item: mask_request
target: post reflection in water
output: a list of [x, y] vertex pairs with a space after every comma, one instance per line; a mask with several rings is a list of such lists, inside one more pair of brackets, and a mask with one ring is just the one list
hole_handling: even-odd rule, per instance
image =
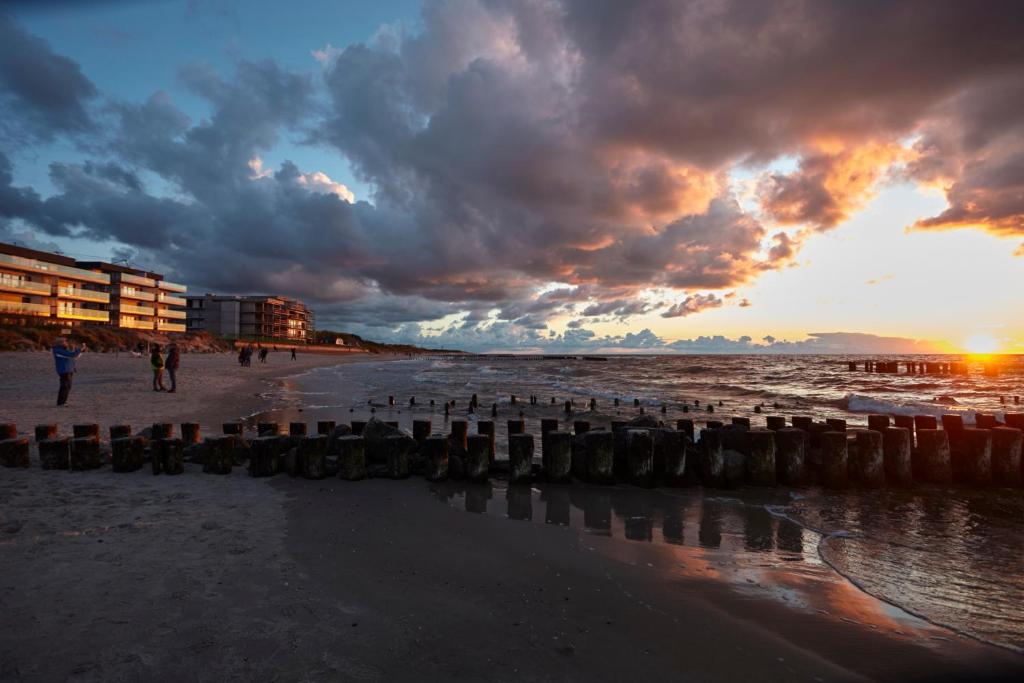
[[745, 507], [743, 511], [744, 541], [744, 546], [747, 550], [760, 552], [769, 551], [774, 548], [772, 529], [773, 516], [765, 509], [761, 507]]
[[681, 500], [679, 505], [671, 505], [666, 506], [663, 512], [662, 527], [662, 534], [666, 543], [683, 545], [684, 541], [684, 508]]
[[779, 549], [799, 554], [803, 554], [803, 529], [795, 523], [787, 519], [778, 520], [776, 535], [776, 544]]
[[489, 482], [484, 483], [468, 485], [465, 490], [465, 510], [468, 512], [478, 513], [482, 514], [487, 512], [487, 508], [488, 502], [493, 498], [493, 485]]
[[507, 514], [510, 519], [529, 521], [533, 519], [533, 512], [532, 505], [533, 491], [531, 487], [527, 485], [515, 485], [508, 487], [506, 495], [508, 504], [508, 509]]
[[545, 523], [566, 526], [570, 526], [570, 499], [569, 488], [565, 486], [555, 486], [553, 485], [543, 488], [540, 495], [541, 500], [545, 502]]
[[698, 538], [700, 546], [706, 548], [719, 548], [722, 540], [721, 527], [723, 510], [724, 506], [718, 501], [706, 499], [702, 502]]

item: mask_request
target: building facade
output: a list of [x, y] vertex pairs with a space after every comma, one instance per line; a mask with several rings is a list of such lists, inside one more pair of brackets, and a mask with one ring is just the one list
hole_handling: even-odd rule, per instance
[[185, 286], [168, 281], [160, 274], [102, 262], [81, 262], [65, 256], [0, 243], [0, 321], [17, 323], [38, 322], [71, 326], [83, 324], [100, 324], [126, 328], [164, 332], [182, 332], [186, 331], [185, 320]]
[[315, 317], [312, 311], [300, 301], [281, 296], [240, 296], [207, 294], [203, 296], [187, 296], [187, 329], [192, 330], [203, 330], [233, 338], [309, 344], [314, 341]]

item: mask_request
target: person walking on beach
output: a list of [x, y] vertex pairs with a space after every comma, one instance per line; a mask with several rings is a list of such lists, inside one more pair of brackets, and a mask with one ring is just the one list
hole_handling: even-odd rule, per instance
[[153, 371], [153, 391], [166, 391], [162, 381], [165, 364], [160, 352], [161, 351], [159, 345], [155, 344], [152, 347], [150, 358]]
[[55, 361], [56, 371], [59, 377], [59, 389], [57, 401], [57, 406], [65, 405], [71, 389], [73, 376], [76, 371], [76, 358], [88, 349], [84, 342], [80, 348], [70, 348], [65, 337], [58, 337], [55, 341], [52, 351]]
[[180, 353], [176, 343], [172, 342], [168, 348], [168, 352], [165, 363], [168, 376], [170, 380], [171, 386], [167, 393], [176, 393], [176, 373], [180, 364]]
[[297, 357], [296, 350], [297, 349], [293, 348], [291, 350], [291, 361], [295, 361]]

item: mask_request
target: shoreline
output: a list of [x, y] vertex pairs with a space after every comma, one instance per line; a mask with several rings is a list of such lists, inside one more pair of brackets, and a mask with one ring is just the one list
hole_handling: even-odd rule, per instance
[[[0, 377], [6, 378], [0, 385], [0, 422], [16, 423], [20, 433], [30, 433], [36, 424], [57, 423], [60, 433], [70, 433], [72, 424], [95, 423], [101, 425], [101, 437], [106, 440], [109, 425], [129, 424], [137, 431], [156, 422], [199, 422], [207, 434], [220, 434], [220, 423], [242, 419], [273, 407], [271, 401], [289, 377], [320, 367], [344, 364], [389, 361], [397, 357], [371, 354], [300, 354], [296, 361], [288, 360], [286, 352], [271, 354], [266, 365], [255, 361], [250, 368], [240, 368], [233, 353], [183, 354], [178, 376], [178, 391], [173, 394], [151, 391], [152, 376], [148, 359], [126, 353], [116, 354], [87, 352], [80, 357], [68, 404], [63, 407], [54, 406], [58, 382], [50, 352], [2, 352], [0, 356]], [[169, 380], [165, 372], [164, 385], [170, 387]]]
[[[895, 613], [832, 570], [810, 575], [787, 567], [752, 584], [730, 576], [735, 553], [593, 535], [575, 527], [461, 511], [439, 501], [431, 484], [418, 479], [360, 481], [248, 478], [240, 468], [228, 476], [207, 475], [189, 464], [184, 475], [154, 477], [146, 472], [7, 470], [0, 479], [0, 586], [6, 607], [0, 619], [0, 677], [30, 680], [140, 678], [222, 680], [226, 678], [337, 680], [625, 680], [734, 679], [780, 680], [968, 680], [1009, 674], [1024, 663], [1019, 655]], [[807, 604], [782, 603], [771, 591], [798, 592]], [[613, 493], [632, 496], [638, 492], [616, 488]]]

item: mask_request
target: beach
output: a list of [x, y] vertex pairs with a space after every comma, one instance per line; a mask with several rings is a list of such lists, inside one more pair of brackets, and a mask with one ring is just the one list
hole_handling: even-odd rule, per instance
[[[197, 422], [220, 433], [221, 422], [237, 420], [273, 405], [269, 396], [285, 377], [318, 367], [383, 360], [381, 356], [366, 354], [337, 355], [300, 353], [293, 362], [286, 352], [270, 352], [267, 363], [252, 362], [251, 367], [240, 368], [235, 353], [182, 354], [178, 374], [178, 390], [173, 394], [152, 391], [152, 375], [148, 355], [136, 356], [129, 353], [96, 353], [87, 351], [79, 357], [69, 401], [65, 407], [56, 407], [58, 381], [52, 356], [49, 352], [0, 352], [0, 422], [15, 423], [22, 432], [30, 433], [35, 424], [57, 424], [61, 433], [69, 433], [73, 424], [100, 423], [105, 438], [107, 425], [128, 424], [139, 430], [156, 422]], [[165, 388], [171, 386], [166, 372], [163, 379]]]
[[[923, 525], [911, 512], [940, 493], [823, 497], [813, 491], [656, 489], [578, 483], [513, 486], [495, 477], [488, 484], [430, 483], [422, 479], [346, 481], [248, 477], [243, 466], [222, 477], [191, 463], [181, 476], [152, 476], [146, 468], [135, 473], [45, 471], [0, 469], [0, 680], [714, 680], [950, 680], [1007, 679], [1024, 665], [1024, 657], [880, 599], [832, 568], [848, 554], [862, 559], [879, 553], [855, 547], [872, 536], [871, 509], [876, 507]], [[386, 402], [389, 373], [408, 375], [418, 361], [303, 356], [242, 369], [230, 355], [185, 356], [179, 395], [153, 394], [145, 358], [86, 356], [64, 420], [50, 403], [56, 382], [46, 354], [2, 354], [1, 418], [28, 432], [36, 422], [59, 421], [65, 434], [75, 422], [147, 424], [196, 420], [216, 434], [221, 421], [252, 415], [306, 420], [377, 416], [408, 423], [409, 408], [365, 406]], [[446, 428], [439, 405], [450, 396], [462, 407], [472, 388], [462, 385], [418, 390], [419, 418], [433, 413], [435, 432]], [[835, 515], [858, 534], [833, 534], [825, 527]], [[322, 372], [338, 373], [328, 388], [308, 382]], [[999, 537], [982, 537], [990, 554]]]

